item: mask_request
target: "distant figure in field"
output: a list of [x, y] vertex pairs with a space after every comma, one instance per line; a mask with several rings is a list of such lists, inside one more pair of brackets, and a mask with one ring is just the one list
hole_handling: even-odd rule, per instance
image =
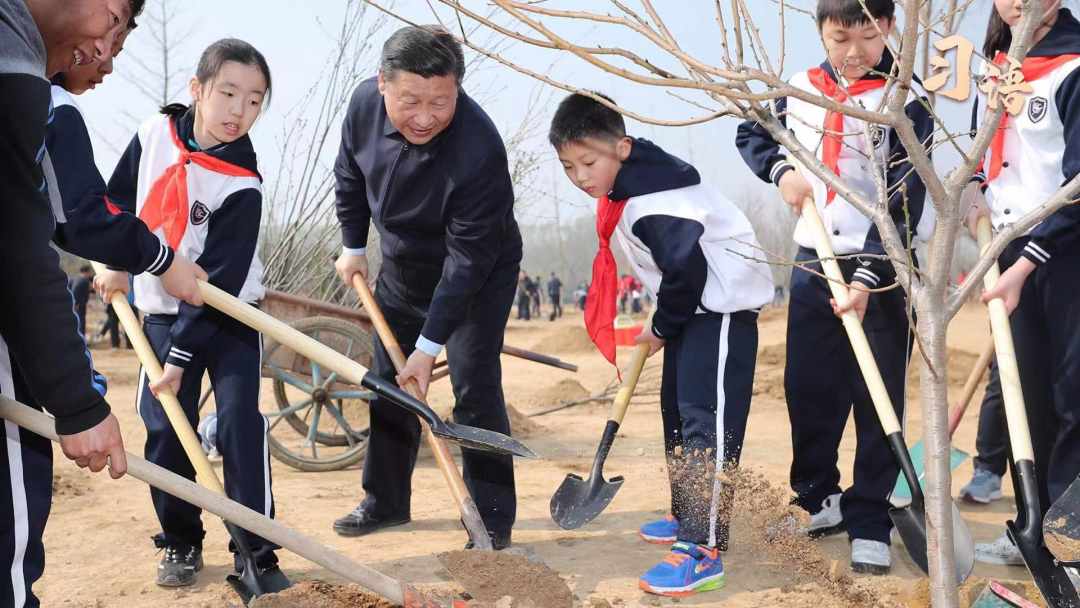
[[547, 291], [552, 307], [552, 311], [550, 315], [550, 320], [553, 321], [557, 318], [562, 316], [561, 295], [562, 282], [556, 275], [553, 271], [547, 284]]

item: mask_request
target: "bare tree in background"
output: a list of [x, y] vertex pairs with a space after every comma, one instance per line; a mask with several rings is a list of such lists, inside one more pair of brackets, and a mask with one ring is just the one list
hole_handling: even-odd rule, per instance
[[180, 16], [182, 3], [175, 0], [149, 0], [139, 20], [139, 26], [133, 39], [135, 48], [121, 55], [120, 60], [131, 64], [117, 73], [133, 86], [147, 99], [159, 107], [168, 104], [181, 94], [187, 82], [191, 67], [183, 50], [194, 29], [193, 25], [183, 23]]
[[[698, 3], [702, 23], [714, 22], [719, 60], [705, 59], [686, 51], [665, 23], [654, 0], [637, 0], [632, 7], [624, 0], [612, 0], [608, 13], [580, 10], [580, 2], [489, 0], [500, 11], [492, 18], [475, 9], [481, 1], [434, 0], [464, 25], [457, 30], [464, 44], [514, 70], [562, 90], [584, 94], [643, 123], [665, 126], [688, 126], [725, 117], [754, 120], [764, 127], [801, 165], [871, 219], [881, 233], [886, 254], [898, 273], [895, 288], [904, 288], [917, 314], [916, 336], [922, 356], [920, 373], [924, 439], [927, 455], [925, 487], [931, 600], [936, 608], [955, 608], [958, 604], [953, 545], [947, 417], [946, 338], [948, 325], [1008, 243], [1072, 200], [1080, 188], [1080, 178], [1071, 180], [1040, 206], [1009, 227], [1000, 231], [958, 290], [949, 285], [955, 246], [965, 212], [960, 195], [986, 152], [1005, 108], [985, 111], [973, 140], [967, 140], [968, 128], [953, 130], [930, 108], [936, 123], [932, 147], [947, 146], [961, 157], [960, 165], [941, 178], [903, 109], [913, 88], [919, 48], [928, 48], [930, 36], [945, 34], [971, 2], [950, 0], [936, 13], [930, 0], [897, 0], [903, 17], [889, 43], [897, 62], [888, 78], [882, 103], [876, 109], [846, 104], [789, 85], [782, 76], [788, 58], [784, 35], [789, 27], [814, 27], [801, 13], [807, 12], [784, 0], [773, 0], [780, 43], [777, 49], [765, 48], [747, 0]], [[920, 270], [914, 267], [887, 206], [891, 195], [884, 181], [885, 167], [874, 155], [866, 158], [877, 178], [876, 197], [855, 189], [820, 162], [816, 150], [807, 149], [782, 125], [773, 101], [785, 96], [865, 121], [869, 138], [870, 124], [891, 127], [907, 149], [911, 166], [927, 187], [927, 203], [938, 217], [928, 243], [929, 259]], [[577, 58], [603, 71], [644, 86], [656, 87], [686, 101], [696, 115], [674, 118], [654, 116], [611, 103], [570, 82], [564, 82], [478, 43], [467, 31], [477, 23], [511, 40]], [[572, 40], [558, 32], [569, 24], [578, 24], [576, 29], [617, 28], [637, 35], [644, 51]], [[1041, 1], [1023, 0], [1024, 19], [1018, 26], [1008, 55], [1016, 61], [1025, 58], [1041, 13]], [[378, 7], [378, 0], [365, 0]]]

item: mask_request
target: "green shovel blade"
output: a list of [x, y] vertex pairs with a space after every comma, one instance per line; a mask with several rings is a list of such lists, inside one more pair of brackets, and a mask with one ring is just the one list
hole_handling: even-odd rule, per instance
[[[920, 485], [925, 475], [925, 451], [923, 442], [920, 440], [909, 449], [912, 460]], [[890, 497], [894, 503], [909, 502], [911, 498], [911, 490], [901, 471]], [[951, 448], [950, 455], [950, 470], [956, 470], [969, 456], [966, 452], [955, 448]]]

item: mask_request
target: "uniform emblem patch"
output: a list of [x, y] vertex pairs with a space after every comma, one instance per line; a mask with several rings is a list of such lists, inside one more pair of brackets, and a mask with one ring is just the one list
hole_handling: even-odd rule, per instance
[[190, 216], [190, 220], [193, 225], [200, 225], [206, 222], [210, 216], [210, 211], [203, 203], [196, 201], [191, 209]]
[[1031, 97], [1028, 102], [1028, 118], [1033, 123], [1037, 123], [1041, 121], [1047, 113], [1048, 103], [1046, 97]]
[[870, 136], [872, 144], [875, 148], [880, 148], [886, 139], [886, 132], [884, 128], [878, 125], [873, 125], [870, 129]]

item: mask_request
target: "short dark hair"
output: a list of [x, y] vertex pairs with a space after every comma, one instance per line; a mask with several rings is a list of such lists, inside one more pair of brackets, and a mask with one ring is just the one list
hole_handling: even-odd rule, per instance
[[399, 71], [410, 72], [425, 78], [453, 75], [460, 86], [465, 74], [465, 64], [463, 51], [460, 43], [444, 28], [438, 25], [426, 25], [424, 26], [406, 26], [393, 33], [384, 43], [380, 58], [379, 69], [385, 80], [393, 80]]
[[[625, 121], [620, 113], [604, 105], [590, 96], [575, 93], [568, 96], [559, 104], [551, 123], [548, 138], [552, 146], [559, 149], [569, 143], [591, 137], [610, 139], [618, 139], [626, 136]], [[593, 93], [614, 105], [613, 99], [603, 94]]]
[[136, 18], [141, 15], [145, 6], [145, 0], [130, 0], [131, 16], [128, 25], [128, 29], [134, 29], [137, 27]]
[[861, 25], [883, 18], [893, 20], [895, 13], [895, 0], [818, 0], [816, 12], [816, 21], [820, 29], [826, 21], [834, 21], [845, 27]]

